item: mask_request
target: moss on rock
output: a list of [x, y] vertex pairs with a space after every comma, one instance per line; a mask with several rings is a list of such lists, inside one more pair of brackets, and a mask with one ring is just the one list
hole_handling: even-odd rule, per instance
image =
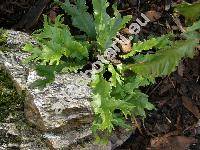
[[10, 113], [14, 115], [16, 111], [23, 111], [23, 103], [24, 101], [22, 96], [18, 95], [18, 94], [15, 89], [11, 80], [8, 76], [8, 75], [4, 73], [4, 72], [0, 70], [0, 122], [4, 121], [5, 119]]
[[7, 43], [7, 39], [8, 35], [7, 37], [7, 31], [1, 28], [0, 29], [0, 51], [7, 51], [8, 50]]
[[6, 44], [7, 39], [7, 35], [6, 30], [5, 30], [1, 28], [0, 29], [0, 45]]

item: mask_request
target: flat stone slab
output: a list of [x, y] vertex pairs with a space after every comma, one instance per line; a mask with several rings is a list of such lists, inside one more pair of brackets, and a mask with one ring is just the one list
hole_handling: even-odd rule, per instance
[[90, 88], [85, 84], [80, 84], [81, 76], [78, 74], [64, 74], [56, 75], [55, 81], [40, 91], [38, 88], [34, 89], [30, 87], [32, 83], [36, 80], [40, 78], [35, 71], [31, 70], [26, 66], [21, 64], [19, 60], [26, 58], [27, 54], [12, 50], [12, 52], [1, 53], [0, 62], [3, 62], [2, 66], [11, 76], [19, 92], [26, 91], [25, 109], [25, 113], [28, 120], [33, 124], [40, 130], [47, 131], [57, 130], [57, 131], [69, 130], [73, 128], [79, 127], [83, 124], [87, 124], [92, 122], [92, 113], [89, 100], [90, 94]]
[[[65, 148], [80, 141], [80, 140], [92, 135], [91, 131], [88, 127], [87, 132], [81, 132], [74, 130], [78, 128], [83, 131], [82, 126], [86, 124], [91, 124], [93, 119], [89, 100], [90, 92], [89, 87], [85, 84], [80, 84], [80, 74], [65, 74], [57, 75], [54, 82], [50, 84], [42, 90], [38, 89], [33, 89], [30, 87], [31, 83], [40, 77], [36, 75], [36, 72], [30, 69], [22, 64], [18, 60], [26, 57], [27, 55], [13, 49], [12, 51], [8, 52], [0, 53], [0, 68], [5, 70], [11, 77], [19, 93], [25, 92], [25, 114], [28, 121], [35, 126], [39, 130], [43, 131], [44, 137], [48, 141], [47, 143], [55, 149], [60, 149], [57, 147]], [[54, 134], [50, 134], [50, 132], [55, 132]]]

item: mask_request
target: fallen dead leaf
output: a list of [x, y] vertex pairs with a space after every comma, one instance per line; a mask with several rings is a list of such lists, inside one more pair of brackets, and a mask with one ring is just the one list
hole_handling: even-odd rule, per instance
[[132, 49], [132, 45], [130, 40], [129, 42], [125, 44], [121, 44], [121, 50], [124, 52], [122, 53], [127, 53], [131, 51]]
[[161, 18], [161, 13], [153, 10], [149, 11], [148, 11], [144, 14], [147, 16], [151, 22], [153, 22]]
[[200, 112], [198, 108], [198, 107], [193, 104], [191, 99], [187, 97], [183, 96], [182, 97], [182, 102], [185, 108], [187, 108], [196, 118], [200, 119]]
[[121, 30], [121, 32], [128, 35], [132, 35], [129, 30], [128, 28], [125, 28]]
[[163, 137], [157, 137], [153, 139], [151, 139], [150, 144], [151, 144], [150, 148], [147, 149], [151, 150], [185, 150], [189, 145], [197, 142], [195, 138], [188, 137], [184, 136], [168, 136], [164, 135]]
[[180, 75], [182, 78], [184, 73], [185, 68], [184, 64], [181, 62], [179, 65], [177, 71], [179, 76]]
[[172, 84], [168, 84], [163, 86], [162, 87], [160, 90], [159, 94], [161, 94], [161, 95], [166, 92], [173, 88], [173, 85]]
[[56, 9], [57, 11], [58, 7], [54, 6], [56, 7], [54, 7], [50, 10], [49, 15], [50, 20], [54, 23], [57, 15]]

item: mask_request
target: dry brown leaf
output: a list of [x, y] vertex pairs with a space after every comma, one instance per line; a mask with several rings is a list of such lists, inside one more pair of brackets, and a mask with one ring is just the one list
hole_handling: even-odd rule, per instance
[[54, 23], [57, 16], [57, 12], [55, 11], [59, 8], [55, 6], [56, 7], [54, 7], [50, 10], [49, 15], [50, 20]]
[[148, 11], [144, 14], [147, 16], [151, 22], [153, 22], [161, 18], [161, 13], [153, 10], [149, 11]]
[[183, 77], [184, 72], [185, 68], [184, 64], [181, 62], [179, 65], [177, 70], [178, 74], [179, 75]]
[[132, 45], [130, 40], [129, 39], [128, 43], [125, 44], [121, 43], [121, 50], [124, 52], [122, 53], [127, 53], [131, 51], [132, 49]]
[[194, 138], [183, 136], [169, 136], [169, 137], [165, 135], [162, 137], [157, 137], [153, 139], [150, 141], [151, 145], [150, 150], [184, 150], [191, 144], [196, 143], [196, 139]]
[[182, 96], [182, 102], [185, 108], [187, 108], [196, 118], [200, 119], [200, 112], [197, 106], [196, 106], [192, 103], [192, 99], [188, 98], [189, 97]]
[[128, 28], [125, 28], [121, 30], [121, 32], [128, 35], [132, 35], [129, 30]]

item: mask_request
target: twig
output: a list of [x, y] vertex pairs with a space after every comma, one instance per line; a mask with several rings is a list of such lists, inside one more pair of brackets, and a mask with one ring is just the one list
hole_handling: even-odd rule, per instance
[[128, 9], [120, 10], [118, 11], [120, 12], [125, 12], [131, 10], [131, 8], [126, 8]]
[[176, 88], [173, 82], [169, 76], [168, 78], [172, 84], [172, 85], [174, 88], [175, 89]]
[[181, 23], [179, 18], [176, 16], [172, 15], [172, 17], [177, 26], [181, 32], [185, 33], [186, 32]]
[[149, 96], [158, 88], [163, 81], [162, 79], [154, 88], [149, 94]]

